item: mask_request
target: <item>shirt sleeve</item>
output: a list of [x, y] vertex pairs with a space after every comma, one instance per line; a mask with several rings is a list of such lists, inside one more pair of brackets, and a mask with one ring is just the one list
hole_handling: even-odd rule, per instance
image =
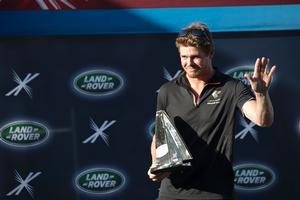
[[237, 106], [242, 112], [242, 106], [243, 108], [244, 103], [250, 100], [255, 100], [254, 94], [252, 92], [249, 87], [244, 84], [243, 82], [239, 81], [238, 82], [236, 86], [236, 92], [235, 90], [236, 94], [237, 102]]

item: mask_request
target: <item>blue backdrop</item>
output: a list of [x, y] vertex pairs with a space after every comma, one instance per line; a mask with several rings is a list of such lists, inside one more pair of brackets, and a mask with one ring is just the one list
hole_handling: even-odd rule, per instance
[[[145, 35], [100, 36], [0, 37], [1, 108], [1, 125], [0, 157], [2, 161], [0, 168], [0, 199], [132, 199], [154, 199], [157, 194], [158, 185], [149, 181], [146, 172], [150, 163], [150, 144], [156, 104], [156, 92], [160, 85], [174, 77], [181, 69], [174, 41], [176, 34], [151, 34]], [[238, 199], [283, 199], [287, 193], [295, 199], [300, 195], [297, 185], [299, 174], [297, 170], [300, 166], [299, 153], [299, 124], [300, 112], [298, 104], [300, 98], [298, 77], [299, 71], [295, 63], [300, 47], [300, 32], [258, 32], [254, 33], [223, 33], [214, 34], [216, 42], [216, 52], [214, 63], [220, 70], [237, 78], [251, 67], [258, 56], [268, 56], [278, 67], [270, 92], [275, 110], [275, 122], [271, 128], [259, 128], [237, 115], [235, 151], [236, 192]], [[34, 190], [28, 189], [29, 184]]]
[[205, 21], [214, 33], [216, 48], [214, 63], [220, 70], [236, 78], [242, 78], [245, 73], [251, 71], [256, 58], [263, 56], [270, 57], [272, 63], [278, 66], [270, 91], [275, 111], [275, 122], [271, 128], [260, 128], [238, 115], [235, 133], [234, 164], [236, 196], [240, 200], [287, 199], [297, 199], [300, 195], [298, 184], [300, 161], [299, 157], [300, 123], [298, 64], [297, 59], [300, 48], [300, 27], [299, 4], [279, 6], [208, 7], [149, 9], [129, 9], [62, 11], [0, 11], [0, 97], [1, 101], [0, 136], [0, 199], [8, 200], [21, 199], [53, 200], [58, 199], [78, 200], [89, 199], [111, 199], [115, 200], [134, 199], [156, 199], [159, 185], [150, 181], [147, 176], [147, 171], [150, 164], [150, 145], [154, 124], [157, 90], [164, 83], [176, 77], [181, 69], [177, 50], [174, 43], [177, 31], [192, 21]]

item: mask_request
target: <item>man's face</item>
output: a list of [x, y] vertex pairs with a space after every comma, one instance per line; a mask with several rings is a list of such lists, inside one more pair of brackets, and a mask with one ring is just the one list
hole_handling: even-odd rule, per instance
[[196, 78], [203, 75], [207, 74], [210, 69], [211, 71], [211, 57], [213, 56], [206, 54], [202, 51], [195, 47], [189, 46], [181, 46], [179, 49], [180, 58], [181, 60], [181, 64], [188, 77], [192, 78]]

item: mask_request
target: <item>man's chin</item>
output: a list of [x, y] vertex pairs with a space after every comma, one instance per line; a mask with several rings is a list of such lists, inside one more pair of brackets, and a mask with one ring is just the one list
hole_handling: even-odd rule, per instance
[[199, 72], [196, 72], [192, 73], [187, 73], [187, 76], [190, 78], [195, 78], [199, 77], [200, 73]]

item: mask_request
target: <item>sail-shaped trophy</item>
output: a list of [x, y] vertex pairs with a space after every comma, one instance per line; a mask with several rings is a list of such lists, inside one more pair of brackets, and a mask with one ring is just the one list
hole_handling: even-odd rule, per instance
[[164, 110], [160, 110], [156, 112], [155, 136], [154, 134], [156, 144], [155, 142], [156, 150], [155, 167], [151, 168], [151, 173], [172, 172], [172, 171], [187, 167], [191, 165], [190, 161], [193, 159], [186, 145], [178, 132], [171, 122], [170, 118]]

